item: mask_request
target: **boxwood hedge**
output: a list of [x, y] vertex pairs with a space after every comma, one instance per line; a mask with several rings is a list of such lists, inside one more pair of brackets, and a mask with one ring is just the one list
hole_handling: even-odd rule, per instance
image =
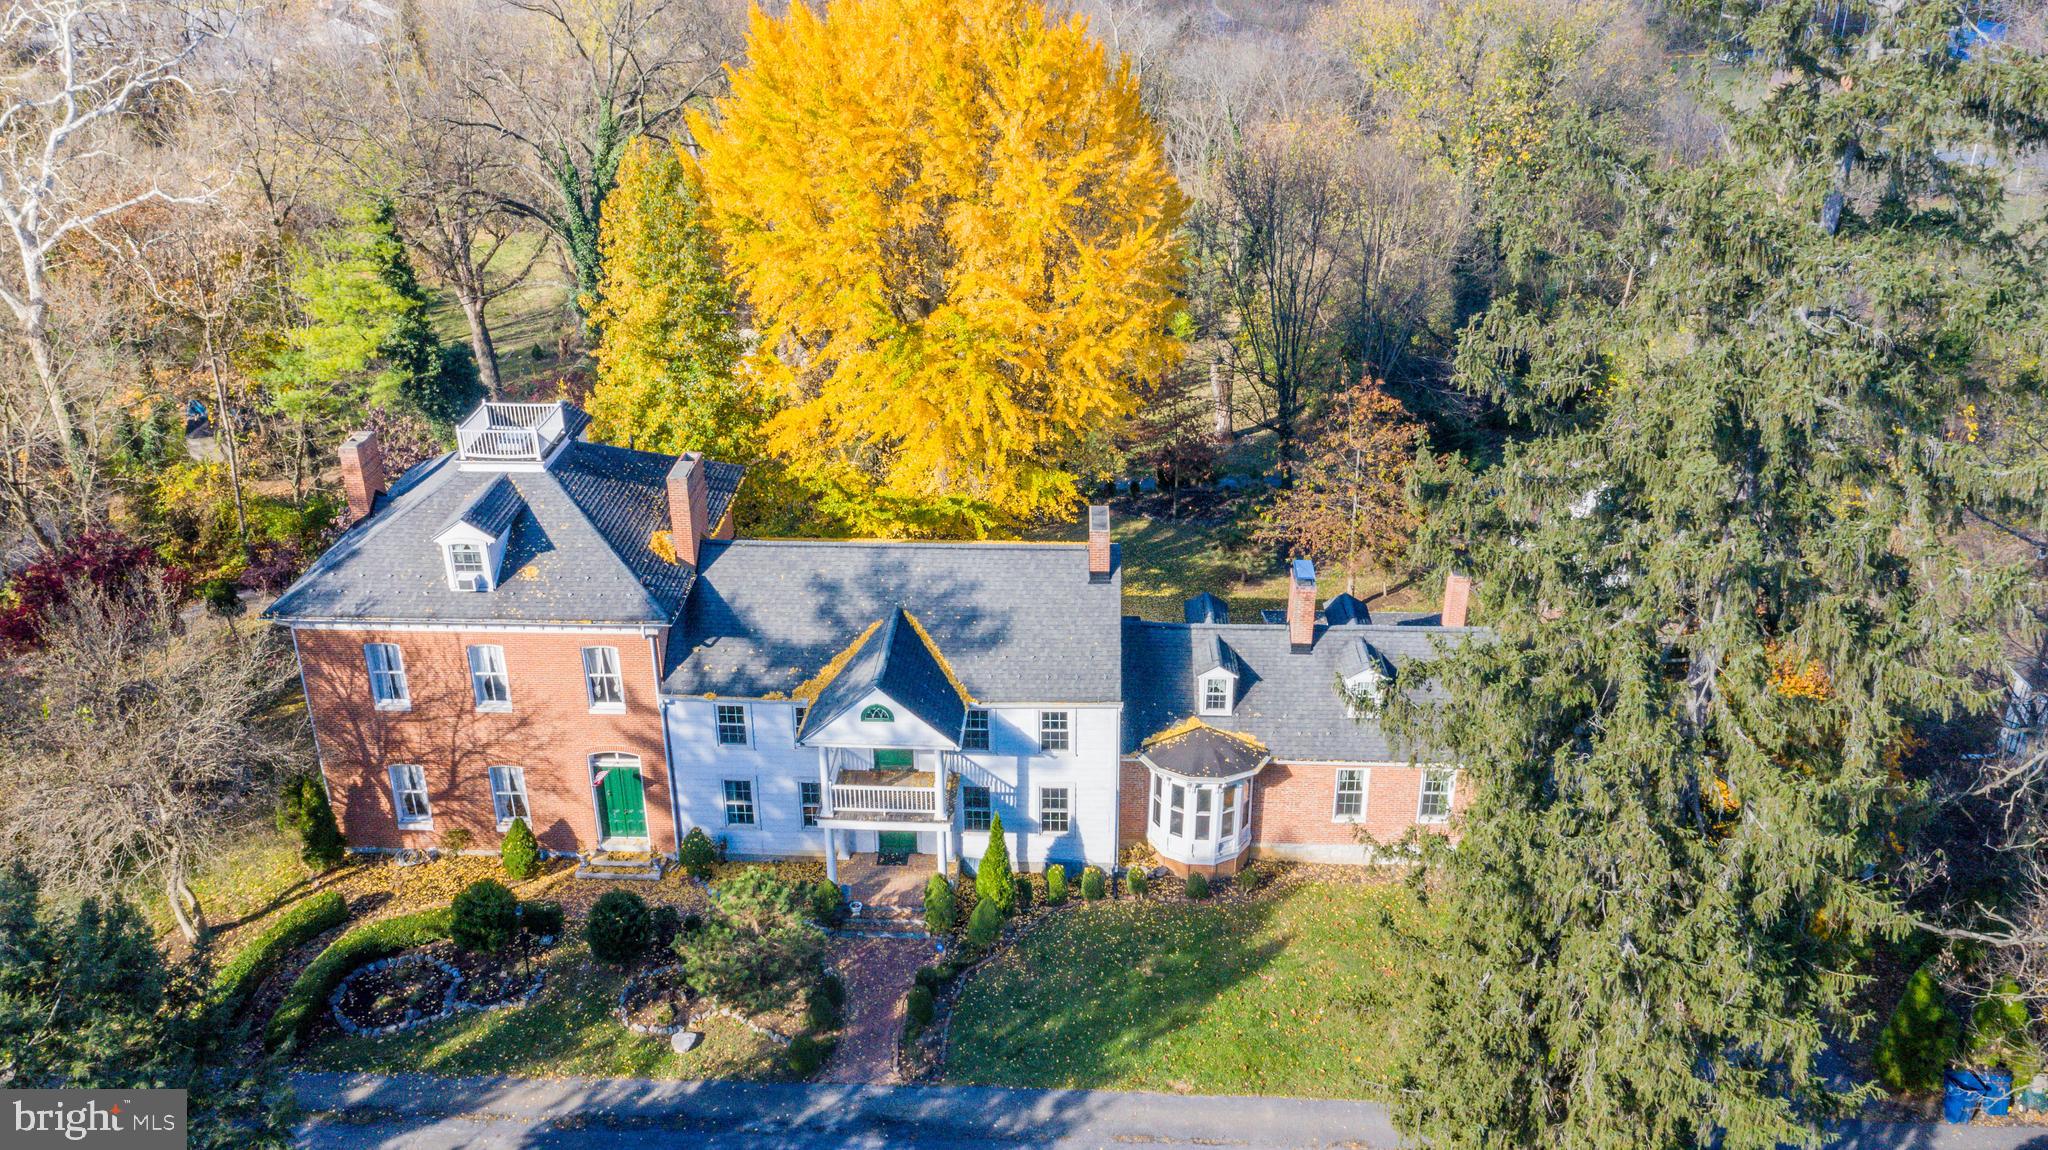
[[451, 919], [450, 909], [441, 908], [372, 922], [345, 933], [322, 951], [296, 980], [266, 1027], [265, 1046], [272, 1050], [288, 1049], [312, 1022], [332, 991], [349, 972], [367, 963], [449, 936]]
[[216, 972], [214, 979], [214, 1000], [223, 1018], [231, 1018], [239, 1012], [246, 998], [292, 949], [347, 920], [348, 910], [345, 900], [337, 891], [325, 891], [296, 903], [284, 912]]

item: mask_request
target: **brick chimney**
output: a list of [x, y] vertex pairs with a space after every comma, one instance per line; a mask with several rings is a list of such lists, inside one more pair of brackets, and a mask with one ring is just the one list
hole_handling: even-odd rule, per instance
[[1312, 649], [1316, 617], [1316, 574], [1313, 562], [1305, 557], [1292, 560], [1286, 613], [1291, 649], [1298, 654]]
[[708, 482], [704, 458], [697, 452], [686, 452], [679, 457], [668, 473], [666, 481], [671, 538], [678, 563], [695, 567], [698, 562], [701, 542], [710, 535], [715, 526], [708, 522]]
[[1440, 620], [1441, 625], [1447, 627], [1462, 627], [1467, 625], [1472, 587], [1472, 580], [1469, 576], [1455, 572], [1446, 574]]
[[1108, 505], [1089, 505], [1088, 512], [1088, 567], [1090, 583], [1108, 582], [1111, 574], [1112, 550], [1110, 531], [1110, 515]]
[[349, 523], [353, 524], [369, 516], [374, 509], [376, 497], [388, 489], [380, 442], [375, 430], [364, 429], [358, 431], [343, 441], [338, 451], [343, 483], [349, 509]]

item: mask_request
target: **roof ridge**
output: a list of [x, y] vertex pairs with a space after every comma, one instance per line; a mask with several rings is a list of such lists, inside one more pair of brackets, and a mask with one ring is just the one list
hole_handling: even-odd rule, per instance
[[[536, 472], [518, 472], [520, 477], [544, 476], [583, 525], [598, 541], [604, 554], [638, 590], [649, 610], [660, 617], [674, 614], [655, 598], [646, 581], [618, 551], [604, 532], [572, 493], [549, 468]], [[526, 499], [526, 494], [522, 489], [519, 494], [529, 505], [528, 515], [531, 501]], [[513, 487], [519, 489], [519, 480], [514, 480]]]

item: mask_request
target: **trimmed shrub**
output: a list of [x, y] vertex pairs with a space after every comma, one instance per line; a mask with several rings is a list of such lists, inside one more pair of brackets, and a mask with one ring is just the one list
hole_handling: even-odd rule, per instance
[[925, 966], [918, 969], [914, 977], [915, 984], [923, 987], [935, 993], [949, 981], [952, 972], [935, 966]]
[[1059, 905], [1065, 902], [1068, 896], [1068, 887], [1066, 871], [1063, 865], [1055, 864], [1048, 868], [1045, 874], [1047, 888], [1046, 901], [1048, 905]]
[[943, 935], [953, 930], [956, 915], [955, 900], [951, 885], [943, 874], [934, 873], [927, 881], [924, 898], [924, 916], [927, 930], [934, 935]]
[[1246, 893], [1253, 893], [1265, 884], [1266, 875], [1258, 866], [1247, 866], [1239, 871], [1234, 878], [1234, 883], [1238, 889]]
[[1939, 1086], [1942, 1074], [1955, 1057], [1959, 1025], [1932, 973], [1931, 963], [1923, 966], [1909, 978], [1900, 1002], [1878, 1038], [1871, 1061], [1881, 1083], [1894, 1093], [1931, 1091]]
[[828, 1031], [837, 1029], [840, 1023], [840, 1009], [833, 1003], [820, 984], [813, 987], [807, 995], [805, 1011], [805, 1023], [808, 1028], [819, 1031]]
[[967, 939], [978, 948], [986, 948], [992, 945], [1000, 933], [1003, 920], [1002, 913], [993, 901], [981, 900], [968, 920]]
[[682, 929], [682, 917], [675, 907], [664, 904], [653, 907], [649, 914], [649, 948], [657, 951], [670, 949]]
[[993, 902], [1001, 914], [1006, 917], [1015, 911], [1015, 889], [1002, 821], [999, 813], [992, 816], [987, 850], [977, 865], [975, 887], [979, 902]]
[[522, 926], [534, 936], [560, 938], [565, 931], [565, 916], [561, 904], [551, 901], [521, 901], [519, 905]]
[[699, 913], [692, 911], [684, 914], [681, 923], [682, 933], [687, 934], [695, 933], [703, 926], [703, 918]]
[[834, 1045], [832, 1041], [819, 1038], [810, 1034], [801, 1034], [793, 1038], [785, 1054], [785, 1060], [792, 1073], [801, 1078], [806, 1078], [818, 1071], [829, 1057]]
[[1969, 1050], [1971, 1063], [1978, 1066], [2002, 1065], [2012, 1072], [2015, 1082], [2024, 1085], [2041, 1069], [2041, 1058], [2030, 1037], [2031, 1016], [2016, 980], [2006, 977], [1993, 986], [1990, 995], [1978, 1002], [1972, 1012]]
[[298, 835], [301, 844], [300, 857], [308, 866], [324, 871], [340, 864], [346, 854], [346, 841], [340, 830], [320, 778], [309, 775], [290, 781], [285, 787], [277, 818], [279, 829]]
[[513, 881], [525, 881], [532, 878], [538, 872], [540, 859], [538, 843], [524, 818], [514, 818], [501, 843], [501, 864], [506, 877]]
[[828, 970], [820, 978], [814, 989], [814, 993], [822, 995], [835, 1009], [844, 1006], [847, 993], [844, 981], [837, 973]]
[[456, 945], [465, 951], [495, 953], [503, 949], [517, 928], [517, 900], [508, 888], [494, 880], [485, 879], [471, 884], [454, 898], [451, 908], [451, 936]]
[[1187, 898], [1194, 900], [1207, 899], [1210, 895], [1210, 885], [1206, 876], [1199, 872], [1190, 872], [1186, 877], [1184, 884], [1184, 891]]
[[1033, 896], [1033, 888], [1028, 876], [1018, 875], [1014, 881], [1014, 909], [1018, 914], [1030, 910]]
[[935, 1000], [932, 990], [921, 985], [915, 985], [905, 994], [906, 1014], [909, 1021], [919, 1028], [929, 1025], [935, 1017]]
[[468, 850], [473, 842], [473, 833], [465, 827], [454, 827], [442, 833], [439, 837], [439, 850], [452, 855], [458, 855]]
[[709, 880], [718, 857], [716, 847], [701, 827], [691, 828], [678, 848], [678, 863], [687, 874], [701, 880]]
[[599, 897], [586, 920], [584, 936], [595, 958], [614, 965], [627, 965], [638, 959], [646, 951], [650, 930], [649, 912], [643, 900], [637, 895], [625, 890], [611, 890]]
[[1096, 901], [1105, 897], [1106, 885], [1103, 872], [1095, 866], [1089, 866], [1084, 869], [1080, 884], [1081, 894], [1085, 901]]
[[231, 1018], [240, 1010], [246, 996], [271, 972], [290, 950], [348, 919], [347, 903], [337, 891], [325, 891], [301, 901], [286, 910], [216, 973], [213, 984], [215, 1000], [224, 1017]]
[[451, 914], [447, 907], [378, 921], [347, 932], [333, 942], [299, 975], [265, 1028], [265, 1046], [272, 1050], [289, 1049], [318, 1013], [342, 978], [360, 966], [450, 936]]
[[843, 909], [842, 895], [838, 884], [821, 878], [813, 883], [809, 892], [809, 909], [811, 917], [821, 926], [829, 926], [838, 921]]
[[1133, 868], [1125, 876], [1125, 884], [1130, 894], [1134, 896], [1142, 896], [1146, 893], [1149, 882], [1148, 872], [1142, 868]]

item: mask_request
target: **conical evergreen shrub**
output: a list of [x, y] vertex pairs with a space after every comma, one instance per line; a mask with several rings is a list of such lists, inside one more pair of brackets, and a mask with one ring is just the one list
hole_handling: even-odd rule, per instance
[[506, 876], [513, 881], [524, 881], [533, 877], [538, 870], [539, 860], [539, 850], [536, 838], [524, 818], [515, 818], [507, 831], [501, 844], [501, 864]]
[[339, 828], [321, 780], [311, 775], [301, 777], [287, 784], [277, 820], [280, 828], [296, 835], [301, 841], [300, 856], [307, 865], [323, 871], [340, 864], [346, 854], [346, 841]]
[[1900, 1002], [1879, 1037], [1873, 1055], [1873, 1065], [1882, 1084], [1892, 1092], [1924, 1092], [1936, 1089], [1956, 1053], [1959, 1025], [1928, 965], [1922, 967], [1909, 979]]
[[1005, 918], [1014, 912], [1016, 898], [1013, 875], [1007, 848], [1004, 830], [1000, 815], [996, 814], [992, 818], [989, 834], [989, 844], [977, 867], [975, 884], [978, 897], [982, 902], [992, 903]]

